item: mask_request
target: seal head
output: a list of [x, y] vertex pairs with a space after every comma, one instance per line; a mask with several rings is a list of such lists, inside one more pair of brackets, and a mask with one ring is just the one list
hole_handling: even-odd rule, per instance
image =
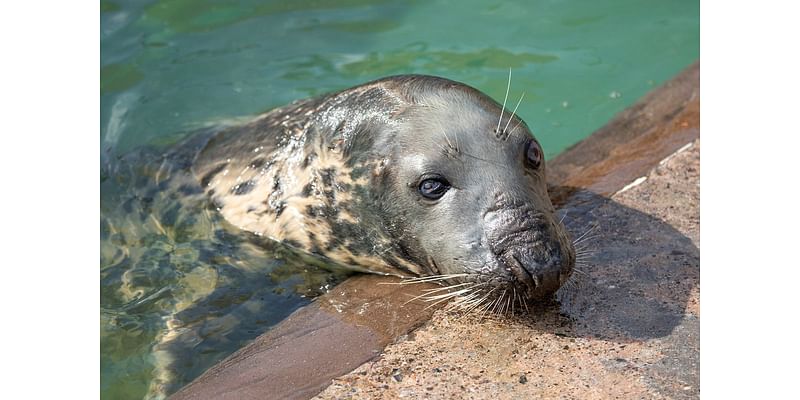
[[385, 187], [396, 201], [387, 204], [386, 212], [390, 217], [390, 226], [401, 227], [394, 234], [409, 257], [425, 267], [428, 274], [455, 275], [458, 281], [481, 281], [492, 287], [513, 289], [532, 298], [542, 298], [555, 292], [571, 274], [575, 260], [575, 253], [564, 227], [556, 218], [546, 187], [544, 154], [539, 144], [522, 121], [507, 114], [501, 119], [501, 107], [477, 90], [460, 85], [435, 86], [420, 82], [408, 85], [416, 104], [404, 113], [406, 123], [402, 125], [397, 135], [394, 150], [390, 152], [392, 168], [386, 172]]
[[196, 158], [195, 173], [209, 196], [228, 221], [240, 227], [332, 261], [366, 271], [401, 275], [438, 276], [450, 283], [467, 285], [483, 296], [512, 291], [533, 299], [550, 297], [570, 276], [575, 262], [575, 252], [565, 227], [558, 221], [547, 192], [544, 153], [525, 123], [478, 90], [458, 82], [427, 76], [409, 75], [386, 78], [327, 96], [303, 101], [266, 113], [254, 121], [219, 133]]

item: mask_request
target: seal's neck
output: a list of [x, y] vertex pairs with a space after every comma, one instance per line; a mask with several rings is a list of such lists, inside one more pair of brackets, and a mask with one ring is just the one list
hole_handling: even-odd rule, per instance
[[398, 109], [388, 106], [385, 91], [366, 89], [302, 102], [266, 113], [250, 123], [221, 132], [198, 155], [194, 169], [203, 189], [226, 220], [239, 228], [279, 241], [296, 248], [354, 268], [374, 272], [396, 273], [400, 270], [416, 273], [414, 266], [392, 255], [397, 251], [393, 240], [387, 236], [374, 194], [374, 176], [382, 164], [381, 151], [392, 138], [390, 114]]

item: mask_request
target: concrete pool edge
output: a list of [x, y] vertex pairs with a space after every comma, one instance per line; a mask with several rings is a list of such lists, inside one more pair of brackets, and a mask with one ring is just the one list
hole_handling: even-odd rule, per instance
[[[382, 285], [377, 283], [392, 283], [392, 278], [373, 276], [360, 276], [350, 279], [316, 301], [293, 314], [274, 328], [212, 368], [175, 394], [172, 398], [306, 398], [314, 396], [330, 384], [332, 378], [345, 374], [378, 355], [385, 347], [426, 322], [434, 311], [414, 302], [405, 304], [417, 287], [410, 291], [408, 286]], [[605, 196], [619, 192], [646, 174], [663, 160], [699, 138], [699, 62], [695, 62], [677, 76], [613, 118], [608, 124], [552, 160], [548, 165], [548, 173], [554, 186], [585, 188]], [[567, 198], [571, 193], [557, 193], [556, 197]]]
[[647, 94], [641, 99], [615, 116], [605, 125], [583, 140], [565, 150], [548, 163], [548, 178], [551, 184], [584, 188], [603, 195], [611, 195], [645, 174], [663, 159], [699, 137], [700, 105], [699, 96], [700, 62], [696, 61], [670, 80]]

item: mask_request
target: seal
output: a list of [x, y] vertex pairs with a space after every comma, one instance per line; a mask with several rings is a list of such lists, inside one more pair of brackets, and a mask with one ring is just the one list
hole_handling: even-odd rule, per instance
[[367, 272], [414, 277], [419, 281], [442, 281], [475, 304], [508, 293], [507, 301], [544, 298], [553, 294], [571, 275], [575, 262], [575, 251], [566, 229], [557, 218], [546, 188], [544, 152], [525, 122], [486, 95], [468, 85], [433, 76], [407, 75], [385, 78], [331, 94], [296, 102], [262, 114], [246, 124], [225, 128], [211, 137], [193, 160], [192, 172], [215, 207], [228, 222], [242, 229], [269, 238], [332, 263]]

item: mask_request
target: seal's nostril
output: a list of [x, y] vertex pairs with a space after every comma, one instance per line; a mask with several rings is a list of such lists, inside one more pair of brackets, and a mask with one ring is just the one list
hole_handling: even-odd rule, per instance
[[527, 293], [529, 297], [533, 296], [539, 284], [534, 276], [532, 276], [515, 255], [507, 253], [502, 259], [507, 266], [514, 277], [525, 286]]

